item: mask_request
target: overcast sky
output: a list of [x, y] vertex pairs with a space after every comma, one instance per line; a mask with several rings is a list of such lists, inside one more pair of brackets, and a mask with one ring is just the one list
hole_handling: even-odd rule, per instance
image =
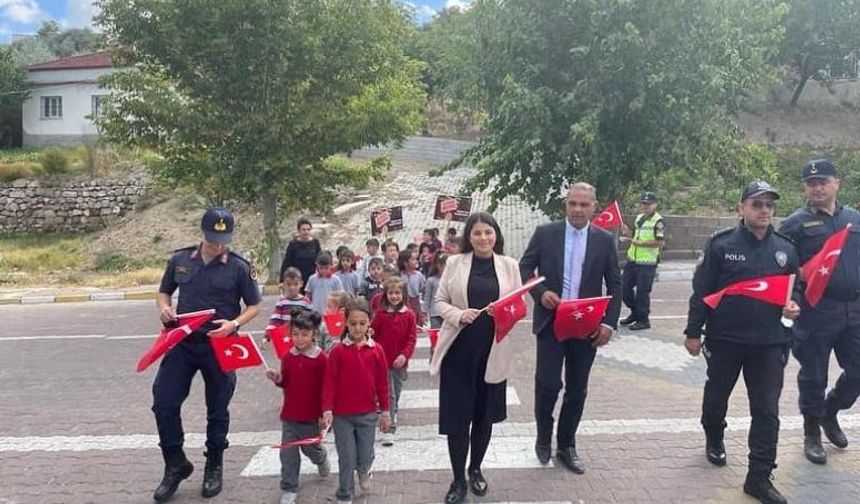
[[[29, 34], [35, 32], [42, 21], [49, 19], [57, 20], [63, 27], [84, 27], [90, 25], [92, 17], [96, 11], [92, 4], [92, 0], [0, 0], [0, 43], [8, 43], [11, 39], [13, 34]], [[416, 6], [418, 24], [429, 20], [437, 11], [446, 7], [467, 5], [471, 0], [402, 0]]]

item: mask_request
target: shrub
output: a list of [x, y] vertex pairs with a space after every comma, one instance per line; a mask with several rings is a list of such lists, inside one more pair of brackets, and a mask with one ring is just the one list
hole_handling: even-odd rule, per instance
[[42, 156], [42, 166], [45, 172], [50, 175], [54, 175], [66, 173], [68, 172], [70, 163], [69, 158], [65, 152], [57, 148], [51, 148], [46, 150], [45, 150]]
[[17, 179], [38, 176], [42, 171], [41, 165], [25, 161], [16, 161], [18, 162], [0, 163], [0, 181], [5, 182], [10, 182]]
[[132, 265], [133, 261], [122, 253], [121, 251], [114, 249], [106, 249], [96, 254], [94, 267], [96, 271], [105, 272], [128, 271]]

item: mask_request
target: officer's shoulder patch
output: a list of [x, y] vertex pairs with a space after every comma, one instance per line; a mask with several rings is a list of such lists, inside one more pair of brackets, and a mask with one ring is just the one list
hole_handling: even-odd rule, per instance
[[665, 225], [663, 220], [661, 219], [655, 223], [655, 229], [661, 230], [664, 229]]
[[258, 279], [258, 270], [255, 265], [251, 264], [250, 269], [250, 278], [255, 281], [259, 280]]
[[802, 223], [802, 227], [807, 228], [825, 225], [823, 220], [810, 220]]

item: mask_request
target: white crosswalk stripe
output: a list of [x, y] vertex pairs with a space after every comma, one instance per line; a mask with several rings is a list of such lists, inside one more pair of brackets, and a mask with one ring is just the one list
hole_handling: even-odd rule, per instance
[[634, 335], [624, 334], [615, 338], [607, 345], [601, 348], [597, 355], [602, 358], [625, 362], [644, 367], [666, 371], [682, 371], [689, 365], [696, 362], [696, 358], [689, 355], [682, 345]]

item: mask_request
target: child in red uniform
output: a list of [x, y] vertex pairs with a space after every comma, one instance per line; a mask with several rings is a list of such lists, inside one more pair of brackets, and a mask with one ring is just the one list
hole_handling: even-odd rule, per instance
[[391, 415], [392, 424], [389, 433], [383, 435], [383, 446], [392, 446], [394, 439], [394, 433], [396, 429], [398, 405], [403, 385], [407, 378], [407, 365], [414, 352], [417, 336], [417, 320], [416, 315], [406, 304], [406, 285], [402, 279], [394, 277], [386, 281], [383, 287], [382, 310], [375, 314], [371, 323], [375, 342], [382, 347], [386, 356], [388, 371], [388, 379]]
[[326, 427], [333, 425], [335, 434], [335, 442], [339, 460], [339, 483], [336, 495], [338, 502], [351, 502], [354, 491], [354, 472], [358, 472], [359, 486], [365, 494], [369, 491], [370, 473], [374, 457], [374, 444], [377, 422], [382, 431], [387, 431], [390, 425], [389, 400], [386, 357], [382, 348], [369, 338], [370, 311], [366, 302], [360, 299], [354, 299], [347, 304], [346, 311], [347, 334], [342, 343], [332, 347], [323, 388], [323, 422]]
[[[318, 313], [295, 307], [290, 316], [291, 335], [294, 345], [290, 351], [283, 357], [280, 371], [273, 369], [267, 370], [266, 375], [278, 386], [283, 388], [284, 400], [280, 416], [282, 423], [282, 444], [319, 435], [322, 416], [322, 391], [328, 356], [314, 343], [322, 319]], [[292, 504], [296, 501], [300, 467], [299, 447], [285, 448], [280, 451], [282, 496], [280, 504]], [[300, 447], [301, 451], [316, 465], [320, 476], [325, 476], [331, 473], [326, 451], [320, 443]]]

